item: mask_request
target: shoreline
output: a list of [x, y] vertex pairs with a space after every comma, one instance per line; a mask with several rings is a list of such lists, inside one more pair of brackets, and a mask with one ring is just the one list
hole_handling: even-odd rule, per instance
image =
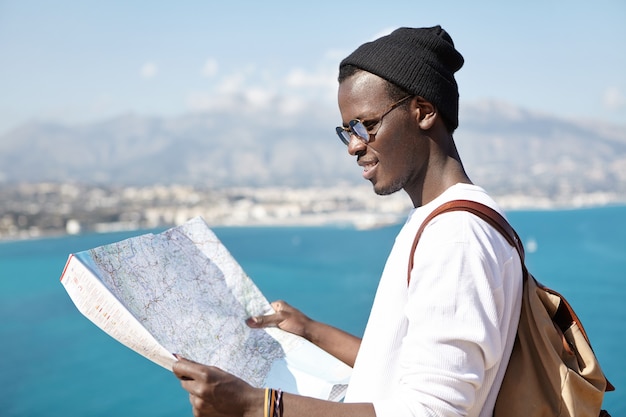
[[[10, 234], [0, 234], [0, 244], [33, 240], [63, 238], [73, 236], [84, 236], [96, 234], [119, 233], [127, 233], [152, 230], [163, 230], [177, 226], [194, 217], [202, 216], [211, 228], [280, 227], [342, 227], [363, 230], [395, 226], [403, 222], [411, 207], [405, 209], [394, 212], [376, 212], [360, 210], [302, 214], [298, 215], [282, 217], [263, 216], [255, 218], [244, 218], [215, 219], [209, 220], [196, 210], [187, 219], [183, 216], [177, 216], [177, 222], [162, 222], [158, 224], [149, 224], [131, 221], [95, 222], [82, 229], [78, 229], [74, 232], [68, 231], [67, 227], [63, 228], [43, 230], [22, 229]], [[621, 207], [626, 206], [626, 199], [607, 199], [605, 195], [599, 197], [593, 194], [578, 196], [567, 204], [555, 202], [547, 199], [539, 199], [528, 196], [521, 199], [519, 195], [502, 196], [494, 198], [506, 212], [541, 211], [564, 211]], [[530, 201], [536, 203], [531, 206]]]

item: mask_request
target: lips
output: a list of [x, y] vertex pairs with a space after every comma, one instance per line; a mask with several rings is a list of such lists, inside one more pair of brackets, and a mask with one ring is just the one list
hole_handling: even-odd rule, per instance
[[377, 165], [377, 163], [367, 163], [369, 164], [362, 165], [364, 172], [368, 172], [371, 169]]
[[363, 168], [363, 177], [366, 179], [370, 179], [374, 176], [375, 169], [378, 165], [378, 160], [359, 160], [357, 164]]

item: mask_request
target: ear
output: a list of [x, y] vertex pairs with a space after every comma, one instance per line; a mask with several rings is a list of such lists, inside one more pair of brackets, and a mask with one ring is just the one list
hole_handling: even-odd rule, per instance
[[438, 116], [439, 118], [437, 108], [433, 104], [426, 100], [421, 97], [416, 97], [416, 106], [419, 110], [418, 115], [418, 121], [419, 127], [423, 130], [429, 130], [434, 126]]

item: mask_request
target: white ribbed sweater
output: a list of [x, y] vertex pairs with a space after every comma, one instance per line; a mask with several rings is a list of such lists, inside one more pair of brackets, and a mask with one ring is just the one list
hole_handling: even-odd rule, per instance
[[417, 247], [410, 284], [407, 288], [407, 270], [411, 244], [418, 228], [426, 216], [443, 202], [458, 199], [478, 201], [500, 211], [494, 202], [480, 187], [457, 183], [429, 204], [413, 210], [397, 237], [384, 269], [354, 368], [345, 402], [373, 402], [378, 417], [451, 416], [491, 416], [495, 401], [512, 348], [519, 317], [522, 281], [521, 265], [517, 253], [499, 233], [479, 218], [466, 212], [445, 213], [434, 219], [425, 230]]

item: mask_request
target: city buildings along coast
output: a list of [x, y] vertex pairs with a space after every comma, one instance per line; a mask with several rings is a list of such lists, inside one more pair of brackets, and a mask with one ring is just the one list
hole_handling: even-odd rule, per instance
[[[396, 224], [404, 220], [411, 207], [410, 199], [402, 191], [386, 197], [372, 194], [371, 185], [291, 188], [287, 187], [238, 187], [214, 189], [183, 185], [121, 186], [102, 186], [52, 183], [0, 184], [0, 239], [10, 240], [57, 235], [162, 228], [180, 224], [193, 217], [202, 216], [211, 227], [260, 225], [267, 226], [312, 226], [329, 224], [360, 228], [370, 228]], [[624, 202], [625, 198], [613, 193], [599, 192], [590, 194], [578, 194], [556, 198], [536, 193], [501, 195], [495, 198], [506, 209], [569, 207], [580, 207]]]

